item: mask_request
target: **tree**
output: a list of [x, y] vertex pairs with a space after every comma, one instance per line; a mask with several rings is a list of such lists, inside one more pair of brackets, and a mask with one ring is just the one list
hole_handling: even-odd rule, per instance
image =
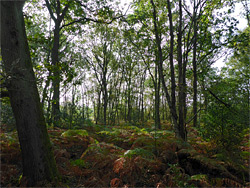
[[58, 0], [54, 2], [56, 4], [53, 4], [55, 9], [56, 17], [54, 15], [52, 8], [52, 4], [51, 2], [50, 4], [48, 0], [46, 0], [46, 5], [49, 11], [51, 17], [55, 24], [53, 40], [53, 45], [51, 53], [51, 56], [53, 69], [52, 73], [53, 77], [52, 81], [53, 89], [52, 113], [52, 118], [55, 124], [57, 125], [60, 118], [60, 107], [59, 103], [60, 93], [60, 74], [61, 76], [60, 69], [59, 57], [60, 39], [60, 34], [61, 28], [62, 30], [61, 24], [69, 8], [69, 3], [67, 3], [63, 9], [63, 11], [61, 5], [60, 0]]
[[186, 107], [185, 94], [185, 79], [186, 65], [183, 61], [182, 56], [182, 36], [183, 38], [182, 29], [183, 31], [182, 24], [182, 4], [181, 0], [179, 2], [179, 19], [178, 26], [177, 47], [177, 51], [178, 73], [178, 100], [179, 104], [178, 105], [179, 115], [177, 115], [176, 96], [176, 88], [174, 58], [174, 39], [175, 41], [174, 34], [173, 19], [172, 14], [171, 5], [169, 0], [167, 0], [167, 6], [169, 23], [170, 41], [169, 61], [170, 65], [171, 79], [171, 96], [169, 93], [163, 71], [163, 64], [164, 60], [162, 46], [162, 39], [161, 35], [162, 35], [160, 28], [160, 22], [157, 16], [157, 8], [155, 2], [151, 0], [153, 18], [154, 28], [155, 41], [157, 45], [157, 54], [156, 54], [159, 66], [159, 73], [162, 84], [167, 100], [170, 110], [172, 118], [174, 125], [176, 136], [186, 141], [185, 120], [185, 116], [184, 111]]
[[[160, 95], [161, 81], [159, 75], [159, 65], [157, 57], [156, 52], [157, 47], [152, 36], [153, 24], [151, 23], [152, 19], [151, 10], [148, 8], [151, 6], [144, 1], [135, 2], [135, 7], [134, 5], [135, 12], [133, 15], [129, 15], [127, 20], [128, 28], [126, 28], [125, 36], [131, 45], [134, 45], [132, 50], [137, 52], [138, 59], [142, 62], [141, 70], [144, 75], [141, 79], [140, 87], [142, 92], [144, 89], [144, 84], [146, 76], [148, 72], [150, 76], [149, 80], [153, 82], [154, 95], [154, 115], [155, 126], [161, 130], [160, 115]], [[143, 108], [142, 111], [143, 113]]]
[[47, 131], [42, 109], [40, 102], [36, 83], [36, 79], [33, 70], [28, 46], [22, 9], [25, 1], [1, 1], [1, 51], [5, 72], [6, 84], [10, 97], [12, 109], [14, 113], [22, 155], [23, 173], [23, 178], [27, 178], [27, 186], [34, 186], [40, 181], [46, 180], [50, 181], [54, 181], [58, 176], [56, 165]]

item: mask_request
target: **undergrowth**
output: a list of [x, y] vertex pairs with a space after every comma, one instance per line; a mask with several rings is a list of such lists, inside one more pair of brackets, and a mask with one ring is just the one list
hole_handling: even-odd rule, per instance
[[[168, 127], [163, 130], [156, 130], [152, 128], [141, 128], [134, 126], [122, 125], [124, 126], [103, 126], [90, 124], [85, 126], [85, 129], [80, 129], [68, 130], [56, 128], [48, 130], [54, 150], [55, 157], [60, 174], [62, 175], [61, 186], [66, 187], [154, 187], [223, 187], [248, 186], [249, 177], [247, 170], [249, 167], [249, 133], [245, 132], [245, 138], [241, 145], [241, 149], [237, 160], [232, 156], [214, 152], [214, 143], [203, 139], [199, 134], [198, 130], [191, 128], [188, 137], [188, 142], [184, 142], [176, 138], [174, 132]], [[1, 159], [2, 163], [1, 174], [1, 186], [19, 186], [18, 180], [21, 174], [20, 151], [16, 132], [9, 133], [1, 131]]]

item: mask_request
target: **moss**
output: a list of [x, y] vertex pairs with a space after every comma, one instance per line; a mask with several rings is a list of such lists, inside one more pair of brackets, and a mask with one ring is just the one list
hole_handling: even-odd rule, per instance
[[85, 130], [68, 130], [64, 132], [60, 135], [64, 137], [68, 137], [79, 136], [77, 135], [82, 136], [88, 136], [88, 132]]

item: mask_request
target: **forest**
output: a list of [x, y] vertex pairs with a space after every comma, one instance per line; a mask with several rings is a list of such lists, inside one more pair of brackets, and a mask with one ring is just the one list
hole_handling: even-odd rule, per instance
[[1, 22], [0, 89], [1, 93], [0, 104], [1, 182], [1, 187], [139, 187], [250, 187], [250, 181], [250, 0], [244, 0], [98, 0], [5, 0], [0, 2]]

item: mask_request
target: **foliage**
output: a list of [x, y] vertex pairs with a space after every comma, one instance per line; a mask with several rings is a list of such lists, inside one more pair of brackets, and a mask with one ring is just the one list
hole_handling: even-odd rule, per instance
[[[51, 141], [53, 145], [55, 158], [64, 183], [69, 187], [141, 187], [145, 186], [156, 187], [179, 187], [240, 186], [249, 181], [246, 170], [249, 166], [250, 144], [249, 140], [250, 100], [249, 27], [239, 32], [236, 19], [231, 14], [236, 3], [227, 1], [189, 1], [135, 0], [128, 6], [134, 9], [124, 14], [125, 8], [116, 1], [82, 1], [48, 0], [53, 13], [49, 16], [45, 5], [37, 0], [26, 4], [24, 12], [28, 43], [46, 120], [48, 124]], [[1, 171], [1, 186], [22, 186], [21, 181], [17, 182], [21, 172], [19, 161], [20, 153], [17, 134], [14, 127], [15, 122], [8, 99], [4, 98], [1, 102], [1, 160], [3, 164]], [[173, 127], [173, 117], [181, 117], [180, 113], [173, 116], [172, 104], [177, 110], [182, 109], [180, 101], [177, 102], [182, 84], [187, 105], [183, 106], [188, 142], [177, 139]], [[57, 128], [50, 128], [54, 123], [52, 117], [53, 112], [52, 107], [57, 101], [53, 100], [54, 90], [54, 79], [59, 77], [60, 95], [60, 122]], [[60, 21], [59, 30], [58, 62], [53, 65], [52, 60], [53, 42], [56, 41], [53, 22], [61, 16], [54, 16], [59, 13], [64, 15]], [[197, 107], [201, 109], [195, 115], [192, 108], [194, 92], [193, 86], [194, 70], [192, 66], [194, 55], [196, 55], [198, 92]], [[225, 56], [231, 54], [225, 59], [226, 65], [219, 72], [211, 66], [221, 56]], [[178, 82], [178, 74], [183, 66], [184, 79], [185, 83]], [[199, 121], [199, 127], [190, 126], [194, 115]], [[169, 102], [164, 89], [169, 92], [176, 87]], [[160, 125], [156, 126], [157, 109], [159, 107]], [[171, 75], [170, 56], [173, 56], [173, 79]], [[166, 88], [162, 88], [162, 79], [165, 79]], [[170, 9], [172, 16], [173, 28], [170, 24]], [[159, 106], [157, 107], [157, 89], [159, 93]], [[1, 86], [5, 79], [1, 73]], [[161, 67], [163, 78], [158, 74]], [[178, 53], [178, 46], [182, 49], [182, 53]], [[171, 38], [174, 44], [171, 52]], [[162, 67], [158, 65], [162, 57]], [[156, 40], [158, 32], [160, 43]], [[54, 75], [55, 70], [58, 70], [58, 75]], [[154, 8], [157, 13], [154, 19]], [[174, 37], [170, 35], [172, 28]], [[177, 26], [181, 26], [181, 33]], [[182, 8], [182, 18], [180, 12]]]
[[170, 167], [169, 168], [167, 171], [167, 176], [168, 180], [170, 183], [170, 187], [194, 187], [194, 186], [189, 184], [190, 176], [186, 175], [184, 171], [181, 167], [176, 164], [169, 164]]
[[1, 99], [0, 102], [1, 111], [0, 114], [1, 112], [0, 121], [2, 126], [5, 125], [7, 129], [11, 130], [15, 129], [15, 121], [11, 106], [10, 107], [10, 103], [9, 100], [3, 99]]
[[137, 156], [141, 156], [143, 158], [152, 159], [154, 158], [154, 154], [151, 152], [142, 148], [136, 148], [132, 150], [128, 150], [124, 153], [124, 157], [127, 157], [131, 159], [133, 157]]
[[243, 39], [246, 37], [245, 33], [248, 29], [237, 34], [233, 39], [232, 43], [230, 43], [231, 47], [234, 52], [227, 63], [227, 67], [222, 68], [220, 75], [216, 75], [210, 71], [211, 77], [209, 83], [210, 84], [209, 95], [206, 100], [210, 100], [206, 107], [206, 114], [203, 115], [202, 120], [204, 122], [199, 129], [204, 139], [213, 143], [215, 147], [210, 148], [218, 158], [238, 164], [243, 160], [238, 154], [240, 150], [240, 146], [244, 138], [244, 133], [248, 126], [249, 122], [249, 89], [249, 70], [248, 56], [246, 53], [248, 50], [247, 45], [250, 41], [242, 40], [235, 40], [240, 38]]
[[[100, 185], [104, 187], [110, 186], [110, 183], [117, 184], [121, 186], [127, 185], [136, 187], [141, 186], [149, 186], [153, 187], [159, 185], [170, 187], [206, 187], [212, 185], [237, 185], [242, 184], [235, 176], [241, 177], [241, 173], [245, 173], [244, 169], [238, 168], [233, 164], [229, 167], [224, 158], [217, 156], [210, 156], [210, 153], [200, 154], [206, 149], [207, 145], [202, 143], [205, 141], [197, 139], [194, 135], [197, 140], [195, 147], [197, 150], [188, 144], [185, 144], [174, 137], [174, 133], [170, 131], [158, 131], [156, 144], [153, 131], [149, 129], [145, 134], [145, 129], [131, 127], [127, 127], [122, 132], [122, 127], [109, 127], [99, 126], [97, 133], [94, 125], [86, 127], [89, 136], [87, 136], [85, 130], [65, 130], [58, 128], [48, 130], [53, 143], [55, 158], [57, 162], [58, 168], [63, 178], [61, 184], [65, 185], [77, 187], [81, 185], [88, 186], [95, 186]], [[10, 133], [1, 132], [1, 143], [3, 150], [3, 164], [14, 165], [12, 169], [18, 169], [18, 171], [7, 171], [3, 168], [3, 177], [8, 179], [3, 180], [4, 185], [11, 182], [12, 185], [17, 185], [20, 170], [14, 164], [20, 162], [20, 150], [16, 150], [17, 138], [16, 132]], [[244, 136], [244, 148], [242, 148], [242, 156], [247, 157], [249, 150], [248, 146], [249, 142], [248, 138]], [[214, 172], [218, 172], [219, 179], [214, 180]], [[12, 180], [8, 178], [8, 174], [12, 174]], [[245, 136], [249, 136], [249, 132], [245, 131]], [[4, 157], [8, 152], [11, 157]], [[155, 154], [155, 143], [158, 151]], [[114, 139], [114, 137], [119, 138], [121, 139]]]
[[77, 166], [83, 168], [87, 168], [88, 167], [88, 163], [87, 165], [86, 162], [84, 160], [80, 159], [75, 159], [77, 160], [72, 160], [71, 163], [72, 165]]
[[85, 130], [68, 130], [64, 132], [60, 135], [64, 137], [68, 137], [79, 136], [77, 135], [82, 136], [88, 136], [88, 132]]

